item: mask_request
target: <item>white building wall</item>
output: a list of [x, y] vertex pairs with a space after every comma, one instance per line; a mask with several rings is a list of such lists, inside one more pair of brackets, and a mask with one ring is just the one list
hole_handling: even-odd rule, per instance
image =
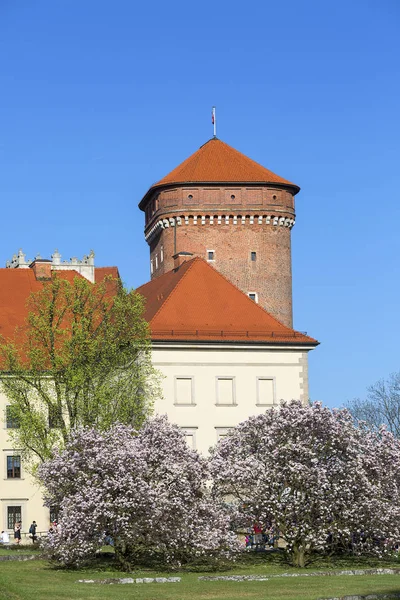
[[[163, 373], [163, 398], [156, 403], [156, 413], [165, 414], [185, 431], [188, 443], [204, 454], [230, 429], [250, 416], [259, 414], [284, 400], [299, 399], [308, 402], [307, 348], [277, 348], [225, 345], [189, 345], [174, 346], [157, 343], [153, 347], [153, 365]], [[7, 456], [20, 453], [12, 449], [5, 418], [7, 399], [0, 394], [0, 531], [7, 528], [7, 517], [8, 507], [22, 507], [22, 533], [27, 533], [32, 520], [36, 520], [39, 532], [47, 532], [50, 522], [49, 510], [44, 508], [41, 491], [24, 467], [22, 460], [20, 478], [7, 478]]]
[[[7, 526], [8, 507], [21, 507], [22, 531], [22, 542], [30, 541], [28, 537], [28, 533], [29, 527], [33, 520], [37, 520], [38, 532], [48, 531], [50, 523], [50, 514], [48, 509], [43, 506], [42, 494], [40, 489], [24, 466], [24, 461], [21, 459], [21, 470], [19, 478], [7, 478], [7, 457], [12, 455], [20, 456], [18, 449], [13, 449], [6, 423], [6, 406], [8, 402], [4, 395], [0, 394], [0, 472], [0, 531], [5, 530], [11, 531]], [[12, 536], [9, 541], [13, 542]]]
[[[235, 426], [250, 416], [259, 414], [284, 400], [300, 399], [304, 402], [308, 402], [307, 361], [307, 352], [304, 348], [290, 349], [230, 346], [178, 346], [154, 345], [153, 350], [153, 364], [164, 375], [163, 386], [163, 399], [157, 402], [155, 407], [156, 413], [165, 414], [188, 433], [188, 442], [193, 444], [196, 449], [205, 454], [228, 429]], [[192, 396], [187, 400], [190, 388]]]

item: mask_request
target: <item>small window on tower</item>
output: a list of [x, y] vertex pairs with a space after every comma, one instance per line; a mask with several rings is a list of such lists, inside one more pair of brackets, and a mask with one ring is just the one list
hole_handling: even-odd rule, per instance
[[257, 257], [257, 255], [255, 251], [252, 251], [251, 254], [251, 261], [254, 262], [256, 261]]
[[214, 250], [207, 250], [207, 261], [214, 261], [215, 259], [215, 254]]
[[256, 292], [249, 292], [248, 295], [250, 299], [257, 303], [258, 301], [258, 296]]

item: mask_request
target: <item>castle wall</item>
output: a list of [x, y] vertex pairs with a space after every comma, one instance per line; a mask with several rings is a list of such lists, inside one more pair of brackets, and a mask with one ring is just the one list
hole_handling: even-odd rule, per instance
[[[240, 347], [233, 344], [213, 347], [186, 344], [170, 346], [154, 343], [152, 353], [154, 366], [160, 370], [165, 377], [162, 382], [164, 397], [156, 402], [155, 411], [159, 414], [167, 414], [169, 419], [179, 425], [184, 432], [190, 445], [205, 454], [232, 428], [253, 415], [261, 414], [285, 400], [299, 399], [305, 404], [308, 402], [307, 356], [308, 352], [298, 348], [283, 349], [251, 346]], [[221, 379], [224, 386], [219, 389]], [[225, 394], [227, 388], [231, 395]]]
[[[307, 348], [277, 348], [249, 345], [245, 347], [233, 344], [210, 345], [185, 343], [172, 345], [154, 342], [152, 356], [153, 365], [162, 372], [163, 397], [156, 402], [155, 413], [164, 414], [182, 429], [190, 446], [206, 455], [211, 447], [232, 428], [252, 415], [261, 414], [285, 400], [299, 399], [306, 405], [308, 398]], [[8, 530], [12, 537], [12, 529], [8, 527], [8, 518], [10, 511], [16, 510], [20, 511], [22, 522], [22, 542], [29, 543], [28, 531], [32, 520], [36, 520], [39, 534], [46, 535], [50, 522], [50, 510], [43, 506], [43, 491], [29, 474], [20, 451], [14, 448], [5, 417], [8, 401], [4, 394], [0, 394], [0, 450], [2, 457], [0, 464], [1, 495], [0, 500], [0, 530]], [[10, 477], [6, 467], [8, 456], [21, 456], [21, 469], [19, 477]]]
[[292, 327], [291, 227], [294, 223], [294, 197], [292, 191], [270, 186], [212, 186], [194, 187], [182, 186], [155, 192], [145, 207], [146, 221], [145, 235], [150, 247], [151, 278], [157, 277], [174, 268], [173, 256], [179, 252], [189, 252], [206, 260], [246, 294], [253, 294], [256, 301], [286, 326]]

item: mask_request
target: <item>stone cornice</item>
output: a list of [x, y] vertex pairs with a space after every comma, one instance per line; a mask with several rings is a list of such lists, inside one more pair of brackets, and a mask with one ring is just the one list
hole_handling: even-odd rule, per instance
[[296, 220], [292, 217], [271, 215], [233, 215], [185, 214], [187, 215], [174, 216], [160, 219], [145, 229], [145, 238], [148, 243], [157, 236], [161, 230], [176, 226], [189, 225], [197, 226], [212, 225], [269, 225], [277, 227], [288, 227], [290, 230], [294, 225]]

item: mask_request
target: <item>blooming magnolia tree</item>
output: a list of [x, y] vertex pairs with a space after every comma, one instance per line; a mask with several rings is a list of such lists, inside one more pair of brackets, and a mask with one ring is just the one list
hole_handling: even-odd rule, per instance
[[229, 528], [229, 520], [210, 497], [206, 483], [209, 477], [207, 462], [188, 446], [182, 433], [177, 426], [171, 425], [165, 417], [158, 417], [147, 421], [137, 434], [128, 426], [116, 425], [104, 432], [86, 428], [74, 431], [64, 451], [40, 466], [39, 472], [46, 489], [46, 504], [59, 508], [60, 530], [50, 535], [45, 543], [45, 549], [49, 557], [66, 566], [79, 565], [91, 558], [103, 543], [106, 532], [112, 538], [117, 558], [127, 570], [144, 557], [155, 556], [172, 563], [180, 563], [193, 556], [229, 554], [237, 548], [236, 536]]
[[261, 415], [252, 417], [240, 425], [218, 444], [212, 457], [212, 471], [215, 483], [213, 492], [220, 497], [234, 497], [237, 501], [243, 522], [250, 526], [256, 522], [265, 526], [272, 525], [278, 529], [293, 563], [297, 566], [304, 566], [313, 550], [350, 549], [359, 553], [370, 551], [381, 553], [395, 541], [400, 541], [400, 444], [385, 428], [373, 433], [364, 427], [355, 428], [350, 412], [343, 410], [332, 411], [318, 403], [303, 407], [300, 402], [291, 402]]

